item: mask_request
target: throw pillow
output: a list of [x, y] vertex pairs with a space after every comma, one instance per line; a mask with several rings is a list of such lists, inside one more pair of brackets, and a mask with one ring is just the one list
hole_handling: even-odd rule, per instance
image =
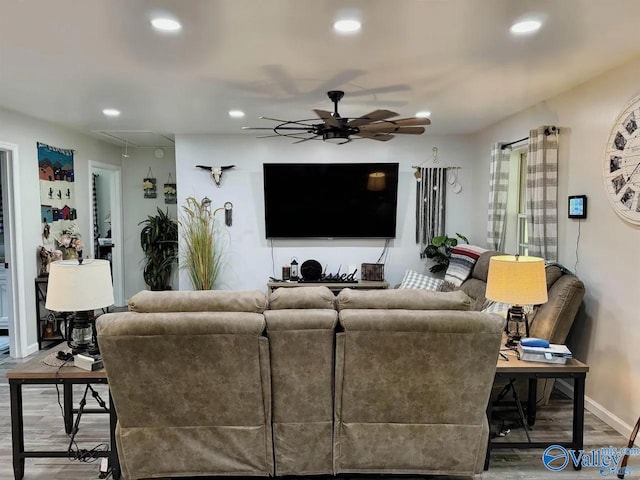
[[485, 248], [472, 245], [458, 245], [452, 249], [449, 265], [445, 274], [444, 281], [452, 284], [456, 287], [459, 287], [470, 275], [480, 254], [487, 251]]
[[402, 281], [399, 288], [402, 289], [423, 289], [435, 291], [439, 291], [441, 286], [442, 286], [443, 280], [425, 275], [411, 270], [406, 270]]
[[488, 300], [481, 312], [487, 313], [491, 313], [498, 314], [504, 318], [506, 318], [509, 307], [510, 309], [510, 304], [492, 301]]

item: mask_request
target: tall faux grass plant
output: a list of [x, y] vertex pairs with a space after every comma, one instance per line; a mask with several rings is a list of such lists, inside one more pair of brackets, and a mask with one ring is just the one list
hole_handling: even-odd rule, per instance
[[223, 210], [223, 208], [212, 209], [210, 200], [206, 197], [200, 201], [193, 197], [188, 197], [182, 207], [182, 214], [180, 218], [181, 234], [183, 242], [181, 268], [186, 270], [194, 290], [212, 290], [217, 277], [223, 267], [224, 249], [221, 227], [215, 216], [218, 211]]

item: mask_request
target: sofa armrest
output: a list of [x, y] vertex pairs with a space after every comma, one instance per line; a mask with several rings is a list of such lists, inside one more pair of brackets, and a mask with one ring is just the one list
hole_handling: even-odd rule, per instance
[[534, 337], [544, 338], [552, 343], [563, 344], [574, 321], [576, 315], [585, 293], [584, 283], [572, 274], [564, 274], [551, 287], [548, 292], [548, 301], [539, 307], [530, 325], [530, 334]]

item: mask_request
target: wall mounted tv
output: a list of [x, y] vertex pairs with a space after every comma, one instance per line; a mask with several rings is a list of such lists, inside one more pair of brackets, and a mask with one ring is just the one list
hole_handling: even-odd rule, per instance
[[398, 163], [271, 163], [263, 164], [266, 238], [395, 238], [398, 177]]

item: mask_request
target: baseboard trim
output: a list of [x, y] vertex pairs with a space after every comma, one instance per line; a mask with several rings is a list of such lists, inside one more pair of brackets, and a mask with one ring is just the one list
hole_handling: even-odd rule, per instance
[[[585, 409], [597, 417], [622, 435], [627, 439], [630, 437], [633, 427], [614, 414], [597, 402], [585, 394]], [[573, 398], [573, 386], [562, 379], [556, 379], [556, 386], [560, 391], [571, 398]]]
[[28, 356], [38, 351], [39, 351], [38, 343], [34, 343], [30, 345], [29, 345], [26, 350], [26, 355], [24, 356]]

